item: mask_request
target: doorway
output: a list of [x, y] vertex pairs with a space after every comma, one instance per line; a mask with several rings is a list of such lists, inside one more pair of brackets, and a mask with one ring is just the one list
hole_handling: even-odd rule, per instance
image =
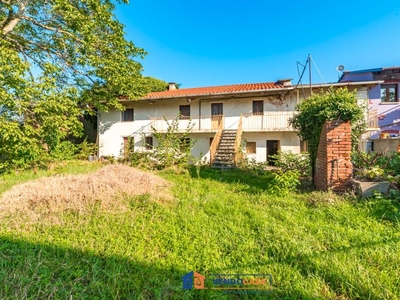
[[211, 103], [211, 113], [212, 129], [214, 129], [214, 130], [219, 128], [221, 124], [223, 116], [223, 103]]
[[267, 161], [269, 164], [270, 165], [274, 166], [275, 164], [275, 159], [270, 156], [272, 156], [278, 154], [278, 152], [280, 149], [280, 141], [278, 140], [268, 140], [266, 141], [267, 149]]

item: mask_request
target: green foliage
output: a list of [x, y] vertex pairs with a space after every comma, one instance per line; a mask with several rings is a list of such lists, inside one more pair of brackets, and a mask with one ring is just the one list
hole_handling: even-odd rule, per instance
[[311, 164], [315, 165], [316, 158], [319, 140], [323, 124], [327, 121], [339, 119], [351, 122], [352, 132], [353, 147], [357, 145], [358, 138], [360, 134], [365, 127], [364, 112], [364, 108], [357, 104], [356, 91], [350, 92], [344, 88], [335, 89], [331, 88], [326, 92], [322, 92], [318, 94], [314, 94], [310, 97], [299, 103], [296, 108], [299, 113], [290, 120], [291, 125], [298, 131], [298, 134], [302, 140], [306, 140], [308, 142]]
[[147, 77], [140, 78], [139, 83], [140, 81], [143, 85], [143, 89], [145, 92], [145, 94], [152, 92], [159, 92], [166, 91], [168, 87], [168, 83], [162, 80], [157, 79], [152, 77], [146, 76]]
[[269, 192], [274, 195], [283, 196], [287, 195], [292, 192], [296, 191], [297, 187], [300, 185], [299, 176], [299, 172], [296, 170], [289, 170], [285, 171], [281, 170], [277, 170], [273, 175], [273, 180], [267, 183], [267, 187]]
[[[0, 12], [0, 171], [29, 166], [45, 159], [60, 159], [63, 147], [72, 154], [72, 150], [61, 143], [68, 138], [81, 136], [82, 124], [79, 120], [85, 114], [93, 114], [97, 111], [107, 111], [109, 107], [123, 108], [118, 101], [121, 95], [133, 100], [149, 92], [165, 89], [166, 83], [150, 77], [141, 77], [142, 66], [136, 59], [143, 58], [146, 53], [124, 37], [123, 25], [119, 23], [113, 12], [115, 8], [114, 2], [109, 0], [83, 0], [71, 1], [63, 0], [49, 1], [40, 0], [36, 1], [2, 1]], [[128, 3], [124, 0], [117, 3]]]
[[[152, 135], [156, 138], [158, 145], [157, 147], [150, 151], [145, 151], [127, 152], [127, 156], [123, 159], [130, 162], [132, 166], [144, 167], [150, 169], [164, 169], [173, 166], [184, 167], [195, 160], [191, 154], [191, 151], [196, 141], [189, 137], [194, 126], [190, 120], [183, 132], [179, 128], [179, 115], [175, 119], [171, 120], [163, 119], [167, 124], [167, 129], [165, 133], [159, 132], [152, 126]], [[144, 135], [141, 140], [145, 140]]]
[[386, 151], [380, 152], [364, 152], [357, 150], [352, 152], [352, 161], [354, 173], [353, 175], [356, 179], [363, 180], [378, 180], [383, 179], [388, 181], [395, 187], [400, 188], [400, 154], [396, 153], [386, 156], [384, 155]]
[[[51, 222], [53, 215], [48, 220], [26, 221], [18, 214], [0, 221], [1, 269], [2, 286], [0, 293], [2, 299], [48, 298], [61, 299], [184, 299], [311, 299], [398, 299], [400, 294], [399, 277], [400, 253], [400, 229], [397, 222], [387, 222], [387, 209], [392, 209], [390, 203], [381, 204], [375, 200], [350, 203], [343, 199], [337, 201], [325, 199], [332, 196], [328, 193], [308, 194], [289, 194], [285, 196], [271, 196], [265, 193], [265, 176], [250, 176], [242, 170], [220, 171], [209, 168], [201, 170], [199, 178], [197, 174], [158, 172], [172, 183], [173, 201], [166, 203], [155, 202], [146, 194], [126, 199], [126, 210], [113, 213], [97, 209], [85, 211], [81, 214], [65, 211], [55, 216], [60, 222]], [[273, 274], [273, 293], [239, 297], [217, 291], [182, 290], [182, 276], [193, 269], [203, 275], [216, 274]], [[84, 173], [92, 164], [85, 164], [79, 170]], [[314, 199], [318, 202], [312, 205], [308, 201]]]
[[370, 199], [366, 200], [363, 204], [370, 212], [374, 216], [380, 219], [392, 222], [400, 222], [400, 202], [396, 200], [384, 198], [379, 192], [375, 192]]
[[273, 159], [275, 159], [275, 166], [281, 168], [284, 172], [292, 170], [298, 172], [301, 177], [311, 177], [311, 168], [310, 157], [308, 153], [304, 153], [296, 154], [291, 151], [278, 151], [278, 154], [272, 156]]

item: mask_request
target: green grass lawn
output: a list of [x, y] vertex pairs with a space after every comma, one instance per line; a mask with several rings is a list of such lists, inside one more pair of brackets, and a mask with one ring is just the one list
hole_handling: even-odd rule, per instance
[[[373, 200], [358, 202], [342, 199], [327, 193], [297, 193], [283, 197], [271, 196], [265, 189], [266, 177], [238, 171], [219, 171], [204, 168], [199, 173], [193, 170], [177, 174], [171, 171], [160, 171], [159, 175], [172, 182], [173, 201], [154, 201], [145, 195], [125, 199], [128, 209], [112, 213], [93, 207], [87, 214], [79, 214], [73, 211], [62, 213], [54, 223], [49, 218], [33, 223], [16, 216], [2, 220], [0, 227], [0, 298], [19, 299], [237, 299], [400, 299], [400, 225], [396, 219], [399, 215], [395, 207], [388, 202]], [[202, 290], [183, 290], [181, 277], [189, 271], [196, 271], [206, 276], [213, 273], [246, 274], [271, 274], [273, 278], [273, 290], [270, 294], [226, 295], [222, 291]], [[9, 187], [20, 180], [10, 176], [0, 179], [1, 185]], [[67, 170], [83, 172], [85, 168], [73, 166]], [[19, 175], [20, 179], [34, 176]], [[99, 166], [91, 165], [92, 171]]]

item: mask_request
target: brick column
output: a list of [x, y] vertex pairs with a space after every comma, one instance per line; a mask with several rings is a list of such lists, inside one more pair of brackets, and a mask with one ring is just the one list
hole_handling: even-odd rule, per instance
[[348, 189], [351, 185], [350, 181], [352, 176], [351, 151], [351, 124], [347, 121], [338, 120], [336, 121], [330, 121], [325, 123], [321, 132], [316, 161], [314, 179], [314, 183], [317, 189], [326, 191], [331, 190], [337, 193], [341, 193]]

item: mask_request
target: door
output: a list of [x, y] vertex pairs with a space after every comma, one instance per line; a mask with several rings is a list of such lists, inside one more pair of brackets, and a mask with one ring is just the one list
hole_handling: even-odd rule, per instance
[[223, 103], [211, 103], [211, 113], [212, 129], [218, 129], [221, 124], [223, 116]]
[[267, 145], [267, 162], [270, 163], [268, 164], [273, 166], [275, 163], [275, 159], [270, 156], [272, 156], [278, 153], [278, 151], [280, 148], [280, 141], [278, 140], [268, 140], [266, 141]]

